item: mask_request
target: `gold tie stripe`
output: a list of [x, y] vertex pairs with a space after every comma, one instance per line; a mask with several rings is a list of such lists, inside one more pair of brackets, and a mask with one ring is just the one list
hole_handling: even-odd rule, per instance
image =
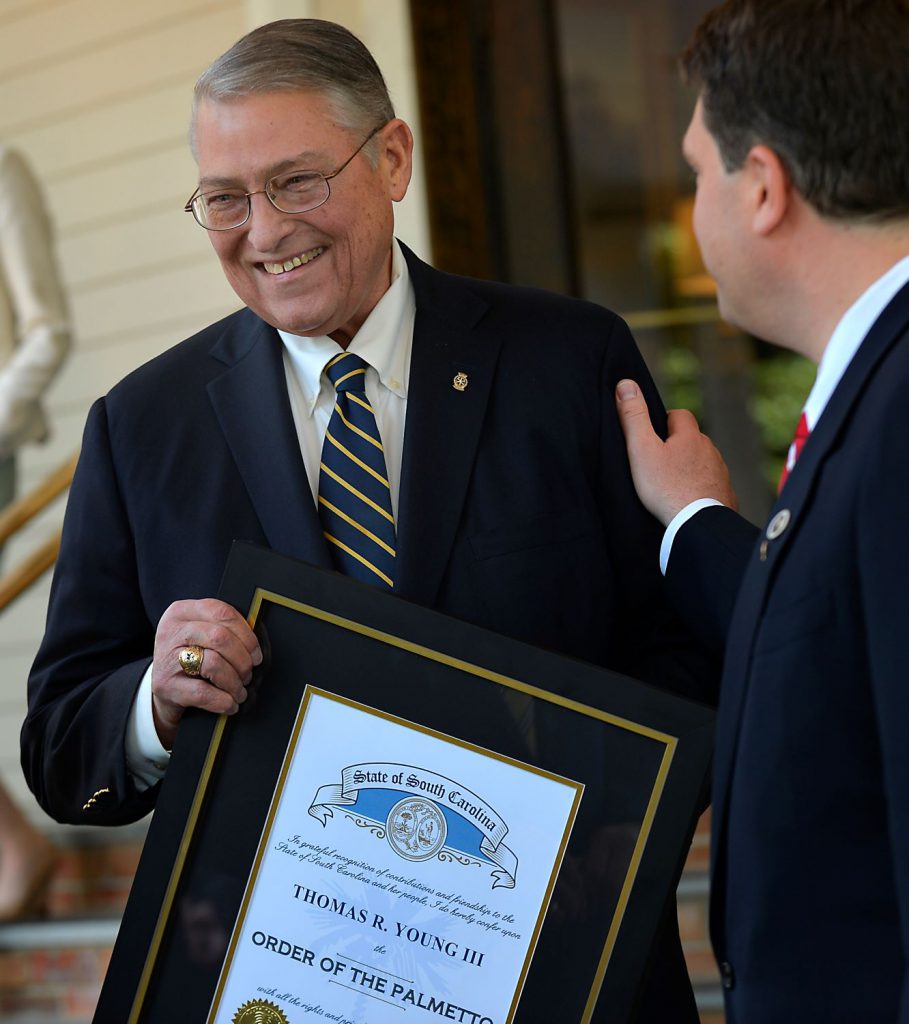
[[373, 411], [365, 394], [366, 363], [355, 354], [344, 352], [332, 359], [324, 370], [336, 389], [336, 401], [323, 444], [319, 483], [319, 513], [325, 537], [338, 570], [357, 579], [390, 589], [394, 587], [395, 531], [384, 451]]

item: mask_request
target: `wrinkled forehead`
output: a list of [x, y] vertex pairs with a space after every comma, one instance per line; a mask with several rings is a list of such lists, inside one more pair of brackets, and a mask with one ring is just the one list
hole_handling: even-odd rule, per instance
[[205, 99], [198, 104], [195, 117], [193, 150], [199, 171], [199, 185], [220, 186], [254, 184], [258, 188], [263, 180], [291, 169], [313, 169], [324, 173], [331, 171], [349, 147], [352, 133], [339, 119], [335, 108], [328, 98], [318, 93], [283, 92], [259, 94], [226, 100]]
[[190, 130], [191, 149], [198, 162], [201, 152], [212, 144], [228, 139], [234, 143], [244, 143], [252, 138], [261, 142], [281, 138], [296, 138], [305, 144], [310, 139], [309, 149], [314, 154], [320, 151], [332, 136], [347, 135], [353, 130], [352, 117], [332, 95], [312, 90], [283, 90], [228, 97], [201, 97], [194, 105]]

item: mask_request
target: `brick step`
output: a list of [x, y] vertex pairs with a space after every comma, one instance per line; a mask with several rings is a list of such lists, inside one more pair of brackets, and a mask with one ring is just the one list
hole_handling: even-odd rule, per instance
[[49, 833], [60, 855], [47, 892], [41, 916], [0, 926], [0, 1019], [6, 1024], [90, 1024], [142, 847], [144, 827], [121, 830], [54, 829]]
[[0, 1019], [6, 1024], [90, 1024], [119, 926], [119, 918], [86, 919], [32, 921], [0, 926]]
[[72, 841], [72, 845], [58, 846], [60, 858], [51, 880], [46, 899], [45, 915], [52, 919], [66, 919], [88, 917], [118, 917], [122, 915], [141, 853], [142, 842], [103, 842], [104, 837], [92, 836], [88, 843], [78, 834]]

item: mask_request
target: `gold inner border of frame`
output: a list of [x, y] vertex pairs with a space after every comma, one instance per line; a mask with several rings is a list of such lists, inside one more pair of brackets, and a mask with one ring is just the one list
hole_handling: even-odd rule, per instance
[[128, 1019], [128, 1024], [137, 1024], [148, 990], [154, 968], [173, 905], [179, 883], [187, 858], [203, 802], [221, 744], [228, 716], [222, 714], [216, 723], [184, 830], [162, 903], [149, 949]]
[[[589, 1024], [618, 934], [678, 742], [678, 738], [632, 721], [589, 706], [393, 635], [261, 588], [256, 588], [247, 617], [250, 626], [254, 628], [264, 603], [269, 602], [309, 616], [436, 662], [646, 737], [664, 745], [664, 752], [603, 949], [580, 1024]], [[223, 739], [227, 716], [221, 716], [215, 727], [180, 843], [127, 1024], [138, 1024], [193, 837]]]
[[559, 775], [419, 724], [313, 685], [307, 684], [295, 722], [264, 827], [257, 852], [231, 938], [206, 1024], [211, 1024], [213, 1017], [218, 1011], [242, 928], [284, 789], [291, 761], [295, 751], [312, 696], [318, 696], [443, 741], [563, 784], [574, 790], [574, 796], [568, 818], [543, 898], [509, 1011], [504, 1024], [511, 1024], [523, 989], [545, 916], [575, 821], [584, 785]]

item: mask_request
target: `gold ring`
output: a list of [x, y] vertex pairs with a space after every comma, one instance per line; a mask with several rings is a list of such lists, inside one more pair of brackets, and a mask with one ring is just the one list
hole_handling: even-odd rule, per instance
[[178, 658], [181, 670], [188, 676], [193, 677], [197, 677], [201, 675], [202, 665], [205, 651], [201, 646], [195, 645], [190, 645], [181, 649]]

